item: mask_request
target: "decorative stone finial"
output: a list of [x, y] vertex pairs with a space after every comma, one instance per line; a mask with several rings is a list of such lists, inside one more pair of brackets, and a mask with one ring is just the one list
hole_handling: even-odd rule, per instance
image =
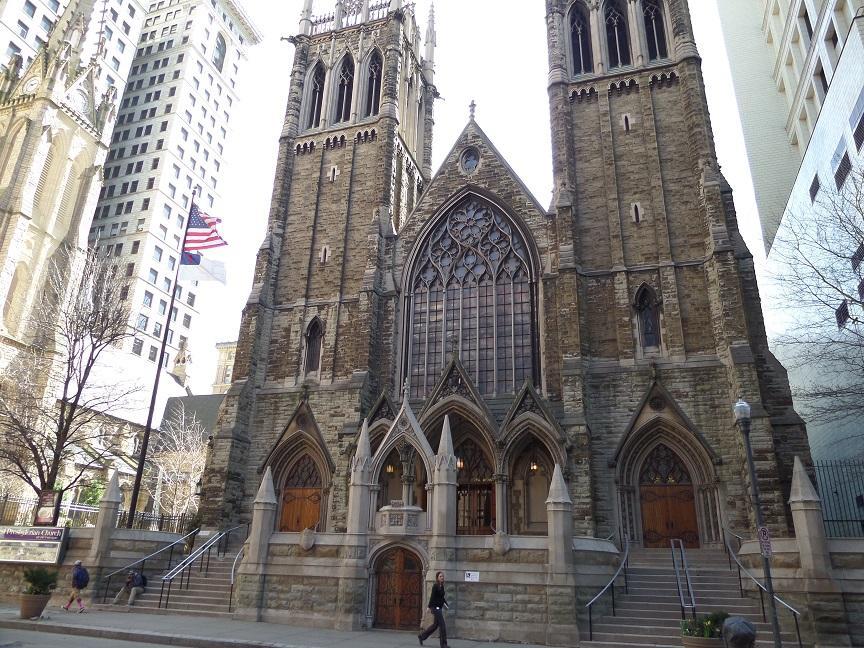
[[821, 500], [810, 479], [799, 456], [795, 456], [789, 503], [802, 502], [820, 502]]
[[469, 112], [470, 110], [469, 116], [471, 122], [475, 121], [476, 105], [475, 101], [473, 99], [469, 105]]
[[271, 468], [268, 466], [265, 472], [258, 492], [254, 501], [255, 504], [270, 504], [275, 505], [277, 504]]
[[573, 504], [569, 495], [566, 483], [564, 479], [560, 464], [556, 463], [550, 485], [549, 493], [546, 502], [548, 504], [562, 503], [565, 504]]
[[371, 447], [369, 438], [368, 423], [368, 419], [364, 419], [361, 430], [355, 455], [355, 460], [357, 460], [371, 457]]
[[102, 502], [118, 503], [122, 502], [122, 494], [119, 485], [119, 473], [115, 470], [110, 480], [106, 490], [101, 499]]
[[437, 454], [439, 457], [444, 456], [452, 456], [454, 453], [451, 430], [449, 419], [449, 415], [445, 415]]

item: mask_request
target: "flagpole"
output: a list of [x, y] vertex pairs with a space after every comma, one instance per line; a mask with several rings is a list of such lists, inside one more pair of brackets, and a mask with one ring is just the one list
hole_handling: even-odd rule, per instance
[[191, 202], [184, 229], [184, 234], [180, 249], [180, 255], [178, 259], [173, 286], [157, 362], [157, 370], [152, 390], [148, 414], [140, 451], [134, 484], [132, 492], [126, 524], [129, 529], [133, 527], [140, 491], [154, 415], [158, 389], [160, 382], [165, 354], [167, 348], [173, 310], [176, 300], [179, 275], [185, 249], [192, 212], [195, 207], [196, 188], [193, 192]]

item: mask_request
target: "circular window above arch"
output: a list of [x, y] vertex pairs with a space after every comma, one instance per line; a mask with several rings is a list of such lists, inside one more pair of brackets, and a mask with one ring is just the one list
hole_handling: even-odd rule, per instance
[[460, 159], [460, 166], [463, 171], [468, 174], [473, 174], [478, 168], [480, 164], [480, 155], [478, 150], [473, 147], [468, 147], [462, 153]]

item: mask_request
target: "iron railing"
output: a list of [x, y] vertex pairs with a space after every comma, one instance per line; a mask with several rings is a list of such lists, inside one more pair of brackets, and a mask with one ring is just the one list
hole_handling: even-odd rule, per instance
[[[755, 576], [744, 567], [736, 553], [732, 548], [729, 542], [729, 536], [736, 538], [739, 550], [745, 538], [724, 527], [724, 545], [729, 559], [730, 571], [732, 568], [732, 561], [734, 561], [738, 571], [739, 592], [741, 597], [745, 599], [745, 594], [743, 588], [742, 574], [750, 578], [757, 586], [759, 593], [761, 610], [763, 622], [767, 623], [767, 618], [764, 599], [764, 596], [767, 592], [767, 588], [755, 578]], [[799, 619], [800, 615], [799, 611], [788, 604], [779, 597], [775, 595], [774, 600], [789, 611], [793, 616], [799, 648], [803, 648]]]
[[[7, 494], [0, 501], [0, 524], [12, 526], [32, 526], [38, 506], [38, 500], [34, 499], [11, 496]], [[68, 503], [61, 504], [57, 526], [82, 527], [94, 527], [98, 517], [99, 508], [94, 506]]]
[[828, 537], [864, 537], [864, 460], [829, 460], [813, 462], [817, 488], [820, 494], [825, 532]]
[[232, 566], [230, 580], [229, 607], [229, 614], [232, 610], [233, 600], [233, 595], [235, 583], [235, 575], [237, 566], [240, 559], [244, 552], [245, 548], [245, 543], [238, 552], [235, 557]]
[[686, 617], [686, 611], [691, 609], [693, 618], [696, 621], [696, 600], [692, 585], [686, 554], [685, 545], [681, 539], [671, 539], [670, 544], [673, 566], [680, 605], [682, 622]]
[[627, 566], [629, 561], [630, 546], [629, 535], [623, 534], [623, 556], [620, 565], [611, 579], [598, 594], [593, 597], [585, 606], [588, 610], [589, 626], [589, 641], [593, 641], [593, 614], [592, 609], [594, 605], [605, 595], [607, 591], [611, 591], [612, 615], [616, 616], [615, 591], [615, 582], [623, 571], [624, 579], [625, 593], [629, 593], [629, 587], [627, 570]]
[[194, 546], [195, 538], [200, 530], [200, 528], [196, 528], [185, 536], [169, 544], [155, 552], [143, 558], [131, 563], [104, 576], [105, 588], [103, 595], [103, 603], [106, 602], [110, 586], [111, 578], [120, 573], [126, 573], [136, 567], [135, 571], [143, 573], [146, 567], [146, 562], [169, 550], [167, 570], [171, 569], [176, 548], [181, 556], [188, 542], [190, 552]]
[[199, 573], [203, 572], [204, 576], [208, 576], [211, 556], [215, 548], [217, 558], [224, 557], [229, 547], [231, 534], [244, 527], [248, 537], [249, 524], [247, 523], [216, 533], [161, 578], [162, 582], [158, 607], [162, 609], [164, 600], [164, 608], [168, 609], [173, 582], [179, 575], [179, 587], [183, 590], [185, 578], [185, 589], [189, 589], [192, 572], [197, 562]]
[[[166, 532], [171, 533], [187, 533], [197, 521], [196, 516], [192, 514], [168, 515], [145, 512], [140, 511], [135, 513], [131, 529]], [[116, 528], [126, 528], [129, 514], [128, 511], [119, 511]]]

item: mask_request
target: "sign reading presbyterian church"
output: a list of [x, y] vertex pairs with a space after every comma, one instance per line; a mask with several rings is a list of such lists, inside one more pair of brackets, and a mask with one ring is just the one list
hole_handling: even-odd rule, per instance
[[32, 527], [0, 527], [0, 562], [14, 562], [59, 564], [62, 559], [66, 544], [68, 530], [64, 528]]

